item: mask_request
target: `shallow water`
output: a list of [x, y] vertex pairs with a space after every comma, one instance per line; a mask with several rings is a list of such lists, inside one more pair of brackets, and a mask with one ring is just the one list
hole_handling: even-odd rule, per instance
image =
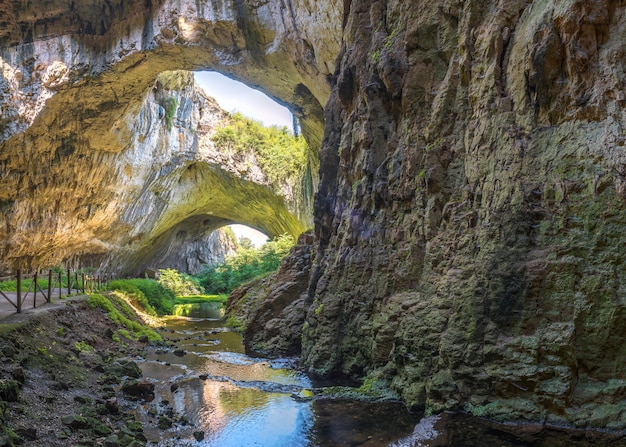
[[[444, 415], [425, 418], [409, 413], [401, 403], [370, 403], [331, 399], [311, 399], [313, 385], [307, 376], [293, 368], [294, 362], [288, 359], [273, 360], [254, 358], [245, 355], [241, 335], [224, 328], [223, 320], [207, 318], [171, 318], [161, 334], [175, 344], [174, 349], [152, 349], [139, 364], [145, 377], [155, 383], [155, 399], [140, 405], [136, 411], [146, 427], [146, 434], [152, 446], [244, 447], [250, 446], [269, 447], [332, 447], [336, 446], [393, 447], [436, 447], [440, 446], [487, 447], [516, 447], [521, 446], [558, 447], [626, 446], [626, 442], [589, 439], [587, 435], [575, 436], [557, 431], [542, 432], [540, 436], [518, 436], [496, 429], [492, 424], [462, 415]], [[157, 427], [164, 418], [174, 422], [170, 428]]]

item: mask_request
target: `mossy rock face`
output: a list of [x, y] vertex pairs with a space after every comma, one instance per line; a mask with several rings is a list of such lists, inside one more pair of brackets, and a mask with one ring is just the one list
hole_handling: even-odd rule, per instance
[[142, 372], [136, 362], [124, 360], [120, 360], [112, 363], [106, 366], [105, 370], [106, 374], [112, 377], [112, 378], [116, 378], [118, 382], [124, 377], [137, 378], [141, 377]]
[[17, 402], [19, 398], [19, 394], [20, 384], [15, 380], [0, 379], [0, 399], [6, 402]]
[[[411, 2], [387, 4], [387, 9], [371, 9], [369, 15], [351, 15], [345, 29], [346, 51], [338, 62], [337, 85], [326, 108], [327, 129], [320, 160], [321, 174], [315, 214], [318, 254], [313, 265], [303, 335], [302, 363], [313, 373], [356, 377], [389, 376], [391, 385], [412, 407], [428, 411], [459, 410], [468, 402], [476, 413], [502, 420], [538, 421], [548, 419], [579, 426], [584, 421], [596, 427], [623, 427], [619, 404], [626, 394], [615, 381], [626, 377], [626, 302], [625, 298], [626, 188], [623, 171], [623, 136], [626, 132], [621, 102], [606, 95], [621, 88], [624, 79], [602, 75], [604, 68], [623, 62], [621, 29], [606, 16], [602, 48], [595, 46], [588, 55], [592, 61], [570, 82], [571, 51], [579, 43], [561, 39], [581, 27], [571, 20], [577, 7], [572, 3], [519, 4], [514, 14], [503, 18], [504, 2], [469, 2], [463, 8], [445, 7], [453, 21], [442, 20], [442, 2], [423, 3], [417, 12]], [[515, 37], [502, 36], [499, 26], [515, 30]], [[574, 90], [594, 102], [575, 102]]]

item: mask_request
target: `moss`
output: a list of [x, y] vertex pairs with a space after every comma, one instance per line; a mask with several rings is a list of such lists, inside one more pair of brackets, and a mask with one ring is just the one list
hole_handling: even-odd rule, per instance
[[80, 352], [93, 352], [94, 350], [93, 346], [92, 346], [87, 343], [83, 341], [78, 341], [80, 342], [75, 342], [75, 348]]
[[98, 294], [94, 294], [89, 297], [88, 304], [93, 307], [99, 307], [106, 311], [111, 319], [117, 323], [127, 328], [137, 338], [142, 335], [146, 335], [150, 341], [162, 340], [159, 334], [153, 330], [135, 321], [131, 320], [120, 312], [116, 306], [124, 308], [129, 305], [114, 297], [108, 297]]
[[170, 71], [165, 71], [160, 73], [157, 79], [157, 83], [165, 90], [172, 91], [179, 91], [184, 89], [187, 87], [194, 85], [194, 80], [193, 73], [185, 70], [174, 70]]
[[229, 316], [226, 321], [226, 325], [227, 327], [232, 328], [238, 331], [243, 332], [245, 329], [245, 324], [240, 320], [236, 317], [233, 316]]
[[166, 123], [166, 127], [168, 131], [172, 129], [174, 119], [178, 105], [178, 99], [171, 97], [165, 100], [163, 105], [165, 112], [164, 118]]

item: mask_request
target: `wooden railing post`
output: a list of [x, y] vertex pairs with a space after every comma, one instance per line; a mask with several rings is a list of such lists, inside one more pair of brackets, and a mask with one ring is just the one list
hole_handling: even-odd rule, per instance
[[33, 308], [36, 308], [36, 304], [37, 288], [37, 284], [38, 276], [37, 272], [35, 272], [33, 280], [34, 282], [33, 303]]
[[17, 269], [17, 304], [16, 309], [17, 307], [17, 313], [21, 313], [22, 307], [22, 296], [21, 292], [22, 284], [22, 277], [21, 270]]
[[48, 279], [48, 290], [47, 301], [49, 304], [52, 300], [52, 290], [53, 286], [52, 285], [52, 281], [53, 273], [51, 269], [49, 270]]
[[67, 279], [68, 283], [67, 286], [68, 292], [68, 296], [71, 295], [71, 272], [69, 268], [67, 270]]
[[58, 283], [59, 295], [59, 299], [61, 299], [62, 295], [62, 273], [60, 270], [58, 273]]
[[80, 290], [80, 289], [78, 273], [77, 269], [74, 274], [75, 280], [75, 287], [78, 294]]
[[84, 295], [85, 291], [85, 275], [84, 273], [80, 276], [82, 276], [82, 292]]

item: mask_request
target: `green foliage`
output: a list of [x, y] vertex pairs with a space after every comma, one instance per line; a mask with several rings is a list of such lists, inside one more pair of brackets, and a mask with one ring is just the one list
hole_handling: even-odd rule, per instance
[[235, 256], [227, 258], [223, 264], [208, 267], [198, 275], [199, 282], [208, 294], [229, 294], [232, 290], [257, 277], [273, 272], [279, 267], [281, 259], [288, 254], [289, 250], [294, 244], [294, 239], [288, 235], [283, 235], [268, 242], [258, 249], [254, 248], [240, 249]]
[[174, 269], [159, 269], [158, 283], [165, 288], [171, 291], [176, 296], [184, 296], [197, 295], [201, 292], [200, 287], [195, 280], [185, 274], [181, 273]]
[[[17, 280], [13, 279], [0, 282], [0, 290], [7, 292], [17, 292]], [[33, 278], [26, 278], [22, 280], [21, 288], [23, 292], [33, 291]], [[37, 282], [38, 288], [42, 290], [47, 291], [48, 285], [48, 280], [47, 276], [44, 278], [38, 278]]]
[[88, 299], [87, 303], [92, 307], [97, 307], [101, 308], [107, 312], [109, 317], [115, 322], [123, 326], [131, 332], [137, 338], [142, 335], [146, 335], [150, 341], [163, 340], [156, 332], [134, 320], [131, 319], [123, 314], [134, 313], [129, 305], [122, 299], [112, 294], [107, 297], [99, 294], [92, 294]]
[[220, 295], [198, 295], [179, 297], [176, 298], [175, 305], [192, 304], [212, 303], [216, 303], [225, 304], [228, 299], [228, 294], [222, 294]]
[[236, 317], [232, 316], [227, 318], [226, 322], [226, 326], [233, 329], [241, 331], [243, 331], [244, 327], [244, 323]]
[[87, 343], [83, 341], [78, 341], [80, 342], [75, 342], [75, 348], [80, 352], [90, 352], [94, 351], [94, 348], [90, 345]]
[[172, 313], [175, 299], [175, 295], [155, 280], [147, 279], [124, 279], [120, 280], [114, 280], [109, 283], [108, 290], [117, 290], [124, 293], [136, 306], [141, 308], [147, 313], [151, 315], [167, 315]]
[[167, 130], [171, 130], [173, 124], [173, 120], [178, 106], [178, 102], [176, 98], [170, 97], [165, 100], [163, 105], [165, 112], [165, 118]]
[[303, 137], [292, 135], [286, 127], [280, 128], [276, 126], [264, 127], [261, 123], [245, 117], [238, 113], [231, 115], [230, 124], [217, 130], [211, 139], [218, 147], [227, 149], [243, 155], [254, 153], [262, 170], [273, 185], [281, 185], [291, 178], [301, 178], [307, 166], [308, 147]]

